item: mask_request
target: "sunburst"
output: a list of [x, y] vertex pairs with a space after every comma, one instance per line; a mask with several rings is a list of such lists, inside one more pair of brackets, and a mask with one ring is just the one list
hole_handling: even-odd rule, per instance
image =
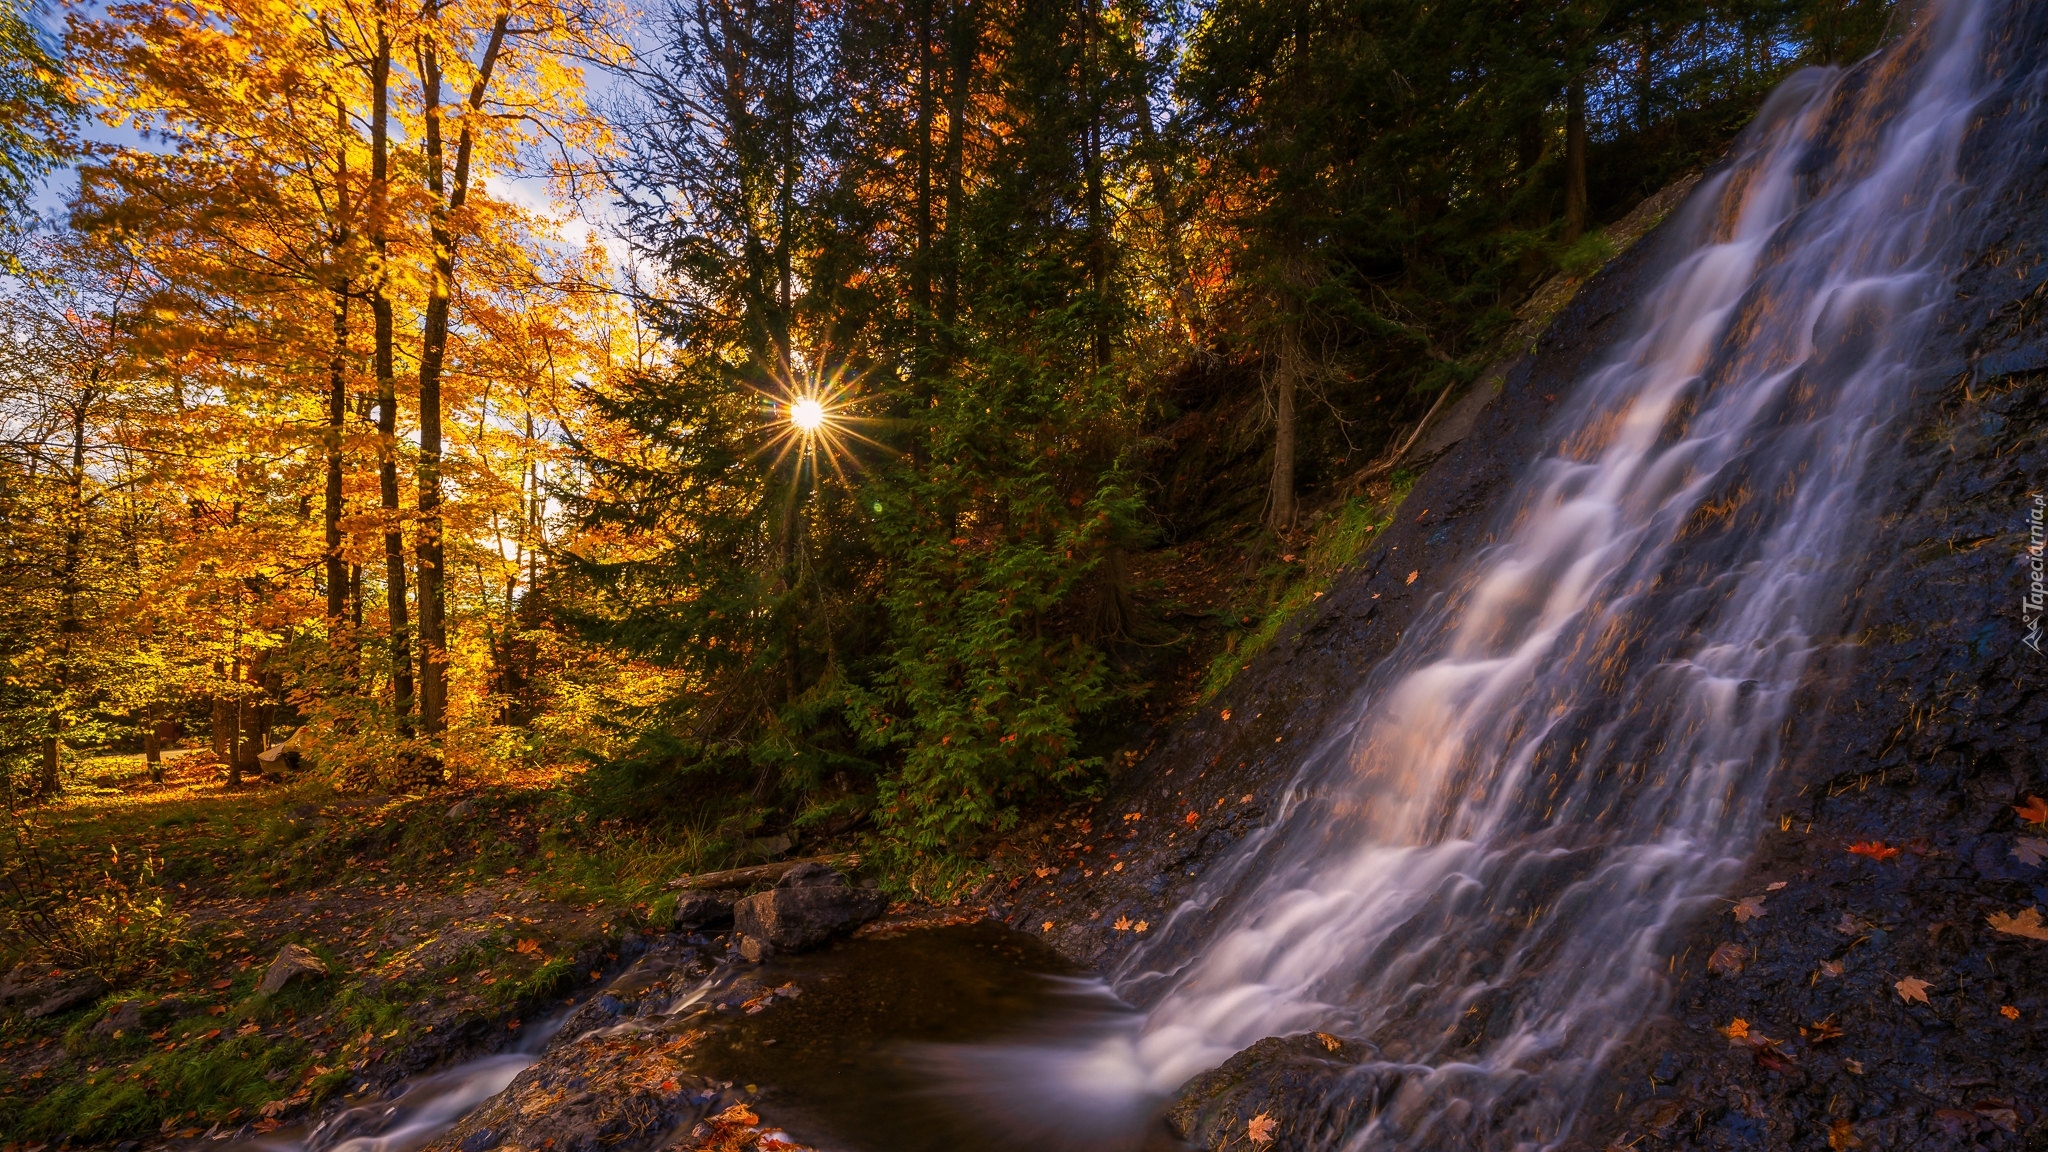
[[856, 426], [877, 422], [862, 412], [880, 398], [864, 388], [860, 378], [840, 372], [792, 372], [793, 378], [777, 392], [761, 391], [769, 414], [762, 451], [775, 453], [770, 467], [778, 469], [793, 456], [799, 488], [807, 468], [814, 477], [821, 462], [841, 484], [847, 483], [847, 469], [857, 465], [856, 444], [887, 452], [887, 447], [858, 431]]

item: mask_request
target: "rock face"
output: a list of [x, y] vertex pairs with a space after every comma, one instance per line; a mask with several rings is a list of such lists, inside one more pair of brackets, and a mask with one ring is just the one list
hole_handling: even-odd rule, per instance
[[329, 971], [326, 965], [315, 953], [301, 946], [288, 944], [283, 947], [266, 971], [258, 986], [258, 992], [267, 995], [276, 994], [296, 979], [325, 977]]
[[108, 991], [109, 985], [98, 976], [86, 974], [57, 985], [23, 1014], [30, 1020], [57, 1015], [92, 1002]]
[[766, 958], [768, 950], [799, 951], [816, 946], [875, 917], [882, 913], [886, 901], [878, 891], [850, 886], [843, 875], [824, 865], [805, 863], [787, 873], [772, 890], [744, 898], [733, 905], [733, 917], [743, 955], [754, 961]]
[[91, 1029], [92, 1036], [117, 1037], [137, 1031], [143, 1023], [141, 1003], [136, 1000], [125, 1000], [110, 1010]]

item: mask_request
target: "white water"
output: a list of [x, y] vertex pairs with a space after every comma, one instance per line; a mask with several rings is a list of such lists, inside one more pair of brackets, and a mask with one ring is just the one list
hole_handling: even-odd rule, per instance
[[1118, 993], [1149, 1008], [1127, 1028], [1083, 1044], [1025, 1044], [966, 1058], [967, 1078], [1050, 1081], [1073, 1131], [1132, 1116], [1260, 1038], [1321, 1030], [1368, 1042], [1378, 1053], [1324, 1109], [1320, 1133], [1290, 1132], [1300, 1147], [1543, 1147], [1566, 1135], [1602, 1062], [1666, 1001], [1672, 942], [1685, 926], [1720, 910], [1766, 822], [1767, 780], [1786, 751], [1793, 697], [1817, 649], [1837, 641], [1845, 582], [1865, 558], [1867, 491], [1890, 436], [1886, 420], [1914, 387], [1915, 356], [1952, 281], [1959, 225], [1977, 194], [1957, 172], [1958, 150], [1991, 86], [1991, 23], [2010, 11], [1992, 0], [1955, 0], [1926, 8], [1909, 34], [1861, 72], [1808, 71], [1775, 93], [1726, 168], [1701, 183], [1668, 231], [1669, 270], [1644, 293], [1626, 336], [1559, 406], [1550, 453], [1523, 476], [1493, 544], [1461, 573], [1365, 687], [1353, 718], [1306, 760], [1277, 818], [1113, 978]]

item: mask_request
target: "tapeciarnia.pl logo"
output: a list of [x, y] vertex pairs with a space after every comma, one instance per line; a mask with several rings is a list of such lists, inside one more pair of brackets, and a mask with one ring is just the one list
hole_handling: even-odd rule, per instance
[[2044, 529], [2048, 529], [2043, 517], [2048, 515], [2048, 495], [2036, 493], [2032, 498], [2029, 510], [2029, 544], [2027, 550], [2029, 565], [2029, 582], [2022, 604], [2022, 622], [2027, 627], [2023, 643], [2039, 655], [2042, 651], [2042, 630], [2044, 606], [2048, 606], [2048, 575], [2044, 575], [2044, 566], [2048, 566], [2048, 541], [2044, 541]]

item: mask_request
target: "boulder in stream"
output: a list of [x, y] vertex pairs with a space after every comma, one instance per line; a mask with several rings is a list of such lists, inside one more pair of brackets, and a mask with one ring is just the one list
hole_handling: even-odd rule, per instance
[[823, 864], [803, 864], [785, 874], [774, 889], [737, 901], [732, 910], [742, 956], [755, 961], [767, 958], [774, 950], [799, 951], [817, 946], [882, 914], [886, 901], [878, 890], [850, 886], [843, 875]]

